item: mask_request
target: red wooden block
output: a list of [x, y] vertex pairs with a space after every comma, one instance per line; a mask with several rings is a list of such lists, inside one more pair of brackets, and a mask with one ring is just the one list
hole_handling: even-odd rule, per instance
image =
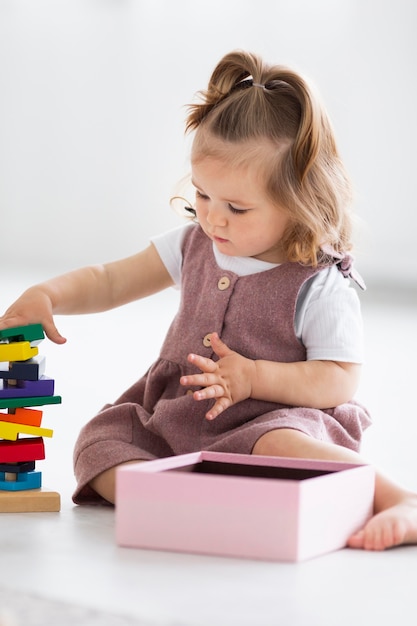
[[45, 459], [45, 449], [43, 439], [42, 437], [33, 437], [29, 438], [18, 439], [15, 441], [10, 441], [4, 440], [0, 441], [0, 463], [10, 463]]

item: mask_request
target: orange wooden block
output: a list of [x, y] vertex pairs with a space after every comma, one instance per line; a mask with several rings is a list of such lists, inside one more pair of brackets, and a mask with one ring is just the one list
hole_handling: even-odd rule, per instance
[[0, 421], [22, 424], [38, 427], [40, 426], [42, 421], [43, 411], [39, 410], [32, 409], [26, 408], [17, 408], [11, 413], [0, 413]]
[[40, 489], [33, 489], [16, 492], [0, 491], [0, 513], [33, 512], [56, 512], [60, 511], [60, 494], [56, 492], [42, 488]]

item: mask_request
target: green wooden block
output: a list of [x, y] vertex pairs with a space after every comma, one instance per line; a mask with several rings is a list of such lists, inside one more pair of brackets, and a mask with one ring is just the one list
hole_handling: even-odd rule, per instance
[[42, 341], [45, 337], [43, 329], [41, 324], [32, 324], [30, 325], [22, 326], [4, 329], [0, 330], [0, 339], [7, 339], [11, 342], [29, 341], [30, 343]]
[[21, 408], [35, 406], [40, 406], [54, 404], [59, 404], [63, 401], [61, 396], [42, 396], [38, 397], [16, 398], [0, 398], [0, 409], [7, 408]]

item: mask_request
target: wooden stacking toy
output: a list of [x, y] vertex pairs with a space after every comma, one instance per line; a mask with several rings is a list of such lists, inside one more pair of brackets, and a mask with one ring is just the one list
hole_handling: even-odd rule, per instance
[[43, 411], [36, 407], [61, 403], [61, 397], [54, 394], [54, 380], [45, 375], [45, 357], [39, 355], [38, 346], [45, 337], [41, 324], [30, 325], [0, 330], [0, 512], [40, 512], [60, 510], [60, 497], [59, 493], [42, 488], [42, 473], [35, 470], [36, 461], [45, 459], [44, 437], [52, 437], [53, 430], [41, 427]]

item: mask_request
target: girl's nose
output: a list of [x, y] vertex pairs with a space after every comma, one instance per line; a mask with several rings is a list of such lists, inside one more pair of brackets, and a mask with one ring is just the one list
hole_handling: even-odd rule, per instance
[[223, 208], [219, 206], [212, 203], [209, 208], [207, 212], [207, 222], [212, 226], [222, 226], [226, 225], [227, 219]]

